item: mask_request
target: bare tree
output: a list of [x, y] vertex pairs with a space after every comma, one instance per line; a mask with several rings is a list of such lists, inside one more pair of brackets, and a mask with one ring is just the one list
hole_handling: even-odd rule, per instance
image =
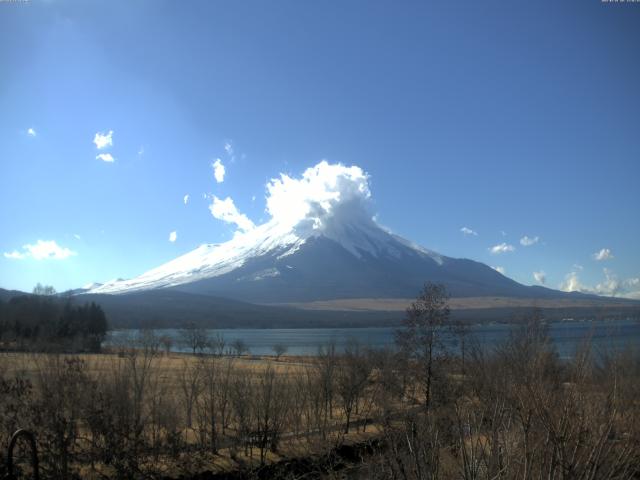
[[468, 322], [462, 321], [456, 321], [451, 324], [452, 332], [457, 338], [459, 345], [461, 365], [461, 370], [462, 376], [466, 374], [465, 367], [467, 348], [467, 344], [468, 338], [470, 334], [470, 326]]
[[135, 343], [140, 348], [145, 352], [147, 352], [152, 356], [156, 356], [159, 352], [160, 344], [160, 338], [156, 335], [154, 331], [150, 329], [141, 329], [138, 333]]
[[192, 351], [193, 354], [201, 353], [209, 346], [209, 340], [207, 331], [204, 329], [195, 325], [194, 323], [190, 323], [185, 328], [181, 329], [180, 334], [181, 339], [184, 346]]
[[442, 341], [443, 331], [449, 320], [450, 311], [448, 305], [448, 295], [444, 286], [427, 282], [420, 294], [407, 310], [402, 329], [396, 333], [396, 342], [409, 358], [416, 362], [417, 366], [416, 379], [422, 387], [424, 398], [423, 403], [425, 411], [429, 411], [432, 398], [432, 386], [434, 374], [434, 359], [444, 348]]
[[221, 373], [218, 365], [221, 360], [212, 355], [204, 356], [199, 361], [200, 365], [202, 390], [196, 401], [199, 425], [200, 443], [204, 446], [208, 446], [213, 453], [217, 453], [218, 445], [218, 421], [219, 413], [217, 410], [217, 399], [221, 383], [220, 381]]
[[260, 462], [264, 465], [267, 449], [276, 452], [284, 424], [285, 415], [289, 401], [288, 384], [286, 380], [287, 374], [277, 375], [270, 364], [266, 369], [259, 373], [253, 388], [252, 400], [253, 426], [251, 433], [251, 442], [259, 447], [260, 455]]
[[202, 388], [202, 366], [200, 362], [193, 362], [188, 359], [184, 359], [182, 367], [179, 374], [179, 385], [183, 400], [183, 404], [185, 409], [185, 419], [187, 428], [192, 428], [193, 412], [194, 406]]
[[272, 349], [276, 357], [276, 360], [280, 360], [278, 359], [287, 352], [288, 348], [286, 345], [280, 343], [276, 343], [278, 344], [273, 345]]
[[319, 348], [316, 360], [317, 378], [322, 400], [322, 422], [321, 431], [324, 438], [329, 426], [329, 420], [333, 418], [337, 359], [336, 344], [332, 342]]
[[358, 403], [367, 383], [370, 372], [370, 365], [367, 357], [363, 353], [357, 342], [350, 342], [347, 346], [344, 353], [341, 357], [339, 366], [337, 370], [337, 389], [340, 399], [345, 421], [344, 434], [349, 433], [350, 423], [354, 409], [355, 409], [357, 414]]
[[209, 349], [214, 355], [221, 356], [225, 353], [226, 342], [222, 334], [217, 333], [209, 340]]
[[249, 349], [246, 343], [243, 339], [236, 339], [230, 345], [232, 350], [236, 356], [241, 356], [249, 352]]
[[165, 351], [165, 354], [168, 356], [170, 353], [174, 343], [174, 339], [169, 335], [164, 335], [159, 338], [160, 345], [161, 344]]
[[54, 287], [40, 284], [41, 283], [37, 283], [37, 284], [33, 289], [32, 293], [35, 295], [44, 296], [51, 296], [56, 295], [56, 291]]

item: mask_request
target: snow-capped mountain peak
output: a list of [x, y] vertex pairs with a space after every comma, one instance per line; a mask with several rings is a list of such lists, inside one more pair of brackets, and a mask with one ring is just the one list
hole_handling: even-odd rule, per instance
[[93, 294], [116, 294], [158, 289], [173, 289], [185, 292], [234, 298], [251, 302], [291, 302], [321, 299], [386, 297], [413, 297], [426, 280], [447, 283], [452, 293], [462, 295], [479, 294], [486, 295], [509, 294], [524, 287], [477, 262], [448, 258], [396, 235], [379, 225], [373, 218], [367, 174], [359, 168], [322, 162], [304, 172], [301, 178], [295, 179], [285, 175], [271, 181], [267, 186], [266, 212], [271, 216], [267, 223], [257, 226], [237, 210], [231, 199], [218, 202], [211, 212], [214, 217], [237, 225], [239, 229], [231, 240], [220, 244], [207, 244], [132, 279], [109, 282], [88, 291]]
[[[383, 255], [399, 258], [406, 247], [421, 255], [429, 256], [438, 263], [442, 263], [441, 256], [390, 233], [370, 219], [364, 218], [349, 222], [344, 222], [339, 218], [328, 218], [321, 222], [305, 220], [291, 227], [272, 220], [247, 232], [236, 233], [231, 240], [220, 244], [204, 244], [192, 251], [132, 279], [106, 282], [91, 289], [89, 293], [123, 293], [160, 288], [173, 287], [227, 274], [246, 265], [250, 261], [265, 257], [272, 257], [276, 260], [281, 260], [296, 253], [301, 247], [313, 239], [323, 239], [333, 241], [357, 259], [367, 256], [374, 258]], [[259, 273], [252, 276], [254, 280], [276, 275], [277, 269], [271, 267], [270, 273]]]

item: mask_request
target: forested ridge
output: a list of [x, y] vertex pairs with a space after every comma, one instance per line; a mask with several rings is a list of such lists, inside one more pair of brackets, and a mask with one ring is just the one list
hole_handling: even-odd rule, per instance
[[34, 293], [15, 296], [6, 301], [0, 300], [0, 347], [6, 349], [41, 349], [45, 350], [58, 349], [70, 351], [99, 351], [106, 334], [108, 327], [106, 315], [100, 306], [93, 302], [80, 304], [69, 297], [59, 297], [52, 288], [39, 285], [34, 288]]

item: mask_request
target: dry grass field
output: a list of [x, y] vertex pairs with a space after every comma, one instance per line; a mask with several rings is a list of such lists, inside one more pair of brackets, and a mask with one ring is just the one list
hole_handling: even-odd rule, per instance
[[[449, 305], [452, 310], [487, 309], [518, 308], [535, 308], [566, 309], [573, 308], [596, 309], [608, 309], [616, 307], [628, 307], [630, 312], [637, 312], [638, 304], [625, 299], [608, 298], [604, 299], [595, 298], [573, 299], [556, 299], [520, 298], [514, 297], [454, 297], [449, 300]], [[300, 303], [279, 304], [307, 310], [348, 311], [375, 311], [404, 312], [414, 300], [410, 298], [355, 298], [351, 299], [326, 300]]]
[[[118, 403], [131, 412], [119, 412], [125, 422], [138, 422], [142, 435], [137, 440], [135, 431], [124, 433], [122, 466], [114, 466], [111, 460], [62, 466], [68, 474], [70, 468], [83, 478], [120, 477], [143, 471], [174, 477], [206, 470], [214, 472], [244, 470], [287, 459], [320, 455], [338, 445], [361, 442], [378, 435], [379, 427], [370, 420], [363, 424], [359, 424], [371, 411], [371, 404], [366, 410], [364, 396], [356, 400], [361, 408], [361, 412], [351, 414], [349, 433], [344, 430], [345, 412], [337, 398], [319, 403], [315, 420], [307, 411], [307, 423], [303, 426], [300, 409], [319, 370], [318, 359], [313, 357], [225, 356], [195, 355], [129, 349], [95, 354], [59, 354], [8, 352], [0, 353], [0, 378], [22, 380], [31, 386], [29, 393], [37, 403], [56, 399], [54, 416], [68, 413], [77, 424], [68, 446], [81, 452], [76, 458], [85, 457], [95, 442], [86, 439], [97, 434], [83, 417], [89, 413], [73, 412], [74, 406], [84, 410], [92, 399], [78, 397], [92, 396], [91, 390], [113, 391], [120, 384], [128, 390], [117, 392], [109, 403], [118, 412]], [[38, 436], [43, 426], [31, 419], [27, 408], [22, 416], [24, 421], [13, 426], [31, 428]], [[133, 448], [136, 456], [135, 466], [126, 465], [133, 439], [145, 447]], [[70, 371], [80, 385], [66, 385]], [[100, 434], [117, 435], [122, 426], [111, 425], [112, 431]], [[60, 473], [54, 469], [50, 473], [55, 479]], [[50, 454], [59, 455], [54, 445]], [[102, 449], [112, 448], [104, 443]]]
[[[0, 442], [6, 444], [9, 435], [18, 428], [26, 428], [36, 433], [41, 461], [42, 479], [189, 478], [203, 472], [231, 474], [236, 478], [335, 478], [337, 468], [361, 478], [506, 479], [560, 478], [569, 468], [577, 478], [628, 479], [640, 474], [640, 365], [637, 348], [621, 352], [593, 352], [588, 343], [571, 361], [559, 360], [542, 324], [532, 321], [494, 349], [471, 344], [465, 357], [433, 352], [438, 336], [432, 329], [412, 351], [376, 351], [352, 344], [341, 354], [328, 347], [312, 357], [270, 357], [167, 354], [147, 338], [135, 348], [122, 347], [100, 354], [0, 353]], [[345, 447], [368, 443], [361, 453], [340, 456]]]

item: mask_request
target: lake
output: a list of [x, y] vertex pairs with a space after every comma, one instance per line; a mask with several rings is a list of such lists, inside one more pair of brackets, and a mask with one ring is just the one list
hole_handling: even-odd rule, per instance
[[[253, 355], [273, 355], [272, 347], [277, 344], [287, 346], [287, 355], [312, 355], [317, 353], [319, 346], [334, 343], [338, 350], [342, 350], [349, 342], [355, 340], [363, 345], [375, 348], [393, 347], [395, 327], [380, 327], [376, 328], [328, 328], [306, 329], [217, 329], [209, 331], [211, 335], [221, 334], [228, 345], [238, 339], [242, 339]], [[550, 323], [550, 335], [561, 357], [567, 358], [571, 357], [582, 340], [590, 336], [595, 349], [619, 349], [629, 346], [640, 347], [640, 321], [631, 319], [616, 320], [572, 321]], [[481, 344], [489, 346], [497, 345], [506, 339], [514, 326], [507, 324], [472, 325], [470, 332]], [[178, 352], [190, 351], [180, 343], [180, 329], [159, 329], [154, 332], [159, 336], [171, 336], [174, 340], [172, 350]], [[112, 332], [104, 345], [126, 341], [136, 337], [138, 330], [117, 330]]]

